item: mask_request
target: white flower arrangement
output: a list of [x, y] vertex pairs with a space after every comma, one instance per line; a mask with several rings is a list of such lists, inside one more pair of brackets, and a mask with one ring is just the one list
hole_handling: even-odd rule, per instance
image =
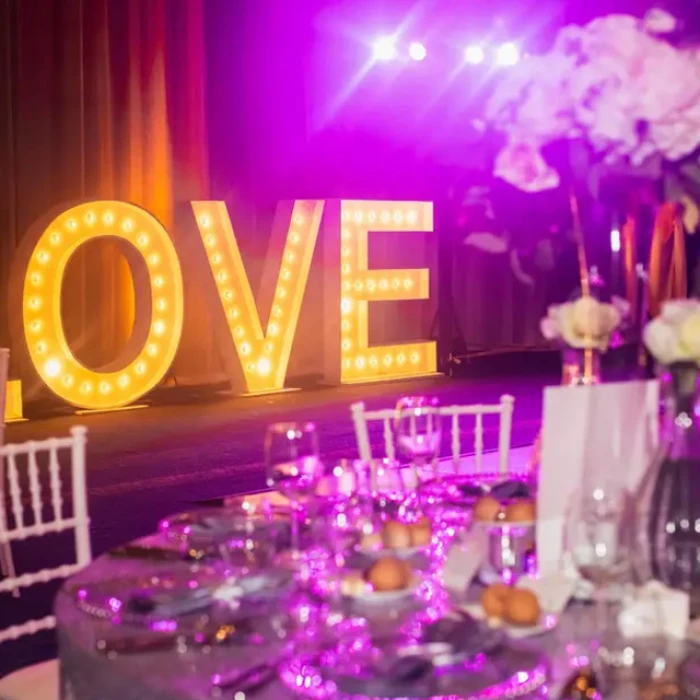
[[662, 38], [675, 27], [674, 17], [656, 10], [644, 19], [623, 15], [601, 17], [584, 26], [568, 26], [560, 30], [553, 48], [546, 54], [525, 59], [504, 77], [486, 105], [485, 120], [507, 136], [507, 143], [497, 158], [496, 175], [515, 186], [531, 193], [559, 186], [559, 175], [545, 162], [540, 149], [551, 142], [564, 139], [585, 139], [607, 165], [624, 162], [638, 167], [654, 158], [676, 161], [690, 154], [700, 146], [700, 52], [693, 48], [677, 48]]
[[666, 366], [679, 362], [693, 362], [700, 365], [700, 301], [693, 299], [673, 300], [665, 303], [659, 316], [647, 324], [644, 330], [644, 342], [649, 351], [658, 362]]
[[547, 340], [557, 340], [572, 348], [583, 349], [594, 349], [605, 352], [609, 345], [611, 335], [629, 312], [629, 305], [622, 299], [613, 296], [612, 303], [603, 303], [590, 296], [584, 296], [574, 301], [549, 307], [547, 316], [541, 320], [541, 331]]

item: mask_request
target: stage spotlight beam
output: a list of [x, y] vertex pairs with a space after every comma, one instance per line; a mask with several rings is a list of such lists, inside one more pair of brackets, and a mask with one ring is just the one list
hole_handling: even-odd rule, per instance
[[477, 65], [482, 63], [485, 59], [485, 54], [484, 50], [481, 46], [477, 45], [471, 45], [466, 47], [465, 52], [465, 61], [472, 65]]
[[496, 63], [501, 66], [514, 66], [520, 61], [520, 52], [516, 44], [508, 42], [499, 46], [496, 53]]
[[389, 61], [397, 57], [396, 40], [392, 37], [383, 37], [374, 42], [373, 49], [373, 54], [376, 61]]
[[409, 47], [409, 57], [415, 61], [421, 61], [425, 59], [427, 55], [427, 51], [425, 47], [422, 43], [418, 42], [412, 42]]

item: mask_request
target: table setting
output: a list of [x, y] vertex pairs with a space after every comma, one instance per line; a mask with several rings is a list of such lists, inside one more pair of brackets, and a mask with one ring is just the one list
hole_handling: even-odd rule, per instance
[[[658, 381], [547, 388], [545, 396], [540, 460], [535, 470], [525, 474], [442, 474], [437, 466], [442, 428], [434, 397], [404, 397], [396, 407], [397, 444], [403, 461], [324, 460], [315, 423], [272, 424], [265, 435], [266, 481], [270, 490], [164, 518], [156, 533], [111, 551], [67, 581], [56, 601], [63, 700], [246, 698], [275, 699], [426, 698], [472, 699], [549, 697], [562, 699], [700, 697], [699, 627], [695, 622], [693, 565], [677, 553], [687, 553], [693, 527], [678, 516], [677, 502], [654, 501], [653, 525], [638, 510], [658, 453]], [[666, 534], [677, 547], [672, 557], [657, 538], [661, 510]], [[681, 400], [676, 411], [690, 410]], [[674, 528], [684, 537], [673, 541]]]

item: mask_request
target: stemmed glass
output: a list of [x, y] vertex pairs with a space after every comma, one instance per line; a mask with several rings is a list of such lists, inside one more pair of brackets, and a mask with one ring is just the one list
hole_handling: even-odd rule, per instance
[[435, 461], [439, 453], [442, 433], [438, 402], [436, 398], [424, 396], [403, 397], [397, 402], [395, 424], [395, 430], [397, 445], [400, 452], [410, 459], [417, 482], [420, 475], [420, 468], [431, 462], [435, 469]]
[[581, 576], [593, 585], [597, 612], [597, 631], [601, 633], [602, 645], [611, 653], [617, 634], [617, 624], [609, 625], [610, 621], [616, 621], [616, 616], [608, 614], [609, 589], [612, 584], [623, 581], [632, 571], [631, 550], [630, 546], [631, 528], [626, 519], [630, 513], [629, 503], [630, 496], [624, 487], [615, 481], [602, 478], [586, 479], [573, 505], [573, 511], [569, 520], [568, 543], [569, 550]]
[[291, 540], [291, 551], [293, 558], [298, 558], [300, 554], [299, 520], [304, 501], [314, 496], [319, 482], [323, 475], [323, 465], [319, 457], [318, 434], [314, 423], [276, 423], [268, 426], [265, 442], [266, 480], [269, 488], [274, 488], [290, 502]]

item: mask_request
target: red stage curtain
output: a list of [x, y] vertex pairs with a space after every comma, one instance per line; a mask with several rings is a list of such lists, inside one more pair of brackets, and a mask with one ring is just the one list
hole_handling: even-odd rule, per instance
[[[0, 59], [3, 140], [0, 147], [2, 205], [0, 209], [0, 278], [3, 288], [0, 315], [0, 344], [10, 343], [5, 297], [12, 256], [24, 232], [44, 213], [80, 199], [109, 198], [129, 200], [150, 210], [166, 225], [178, 246], [194, 245], [195, 228], [179, 224], [188, 200], [209, 198], [209, 184], [205, 106], [205, 74], [203, 0], [8, 0], [0, 5], [0, 20], [5, 48]], [[77, 355], [88, 364], [97, 367], [112, 359], [129, 336], [134, 316], [134, 297], [128, 266], [114, 244], [104, 239], [82, 249], [72, 261], [63, 301], [66, 331]], [[178, 379], [208, 379], [217, 371], [208, 309], [183, 255], [186, 299], [185, 332], [173, 370]], [[12, 338], [13, 374], [28, 379], [21, 338]], [[178, 209], [178, 229], [173, 214]]]

